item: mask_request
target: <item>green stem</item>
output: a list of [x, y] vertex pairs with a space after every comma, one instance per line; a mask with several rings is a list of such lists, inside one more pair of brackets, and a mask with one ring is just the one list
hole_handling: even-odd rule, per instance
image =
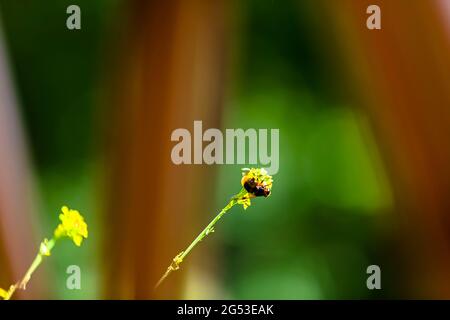
[[179, 257], [182, 260], [187, 256], [192, 249], [210, 233], [213, 232], [213, 227], [222, 216], [237, 203], [236, 202], [235, 200], [231, 200], [227, 206], [223, 208], [220, 212], [205, 228], [189, 246]]
[[[46, 255], [41, 252], [41, 248], [39, 252], [37, 255], [20, 283], [20, 287], [21, 289], [25, 289], [28, 282], [31, 278], [32, 275], [37, 268], [41, 263], [43, 259]], [[52, 238], [51, 240], [46, 243], [43, 243], [45, 246], [48, 253], [48, 256], [55, 244], [55, 238]]]
[[17, 289], [25, 290], [27, 284], [30, 280], [32, 275], [42, 262], [44, 257], [49, 255], [54, 246], [56, 242], [56, 238], [52, 238], [50, 241], [46, 241], [42, 242], [38, 253], [22, 279], [18, 282], [10, 287], [7, 295], [4, 300], [9, 300]]
[[238, 203], [238, 199], [247, 193], [243, 190], [238, 194], [231, 199], [230, 201], [219, 213], [203, 230], [186, 249], [178, 254], [173, 260], [171, 264], [167, 269], [163, 276], [159, 280], [156, 284], [154, 288], [156, 289], [167, 277], [171, 272], [179, 269], [179, 266], [194, 247], [201, 241], [210, 233], [214, 231], [213, 227], [222, 216], [231, 208]]

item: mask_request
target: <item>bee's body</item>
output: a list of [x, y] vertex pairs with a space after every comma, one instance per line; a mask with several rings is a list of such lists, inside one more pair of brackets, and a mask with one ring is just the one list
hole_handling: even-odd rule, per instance
[[266, 197], [270, 195], [270, 188], [261, 183], [259, 183], [254, 179], [256, 178], [249, 178], [248, 176], [244, 176], [241, 181], [241, 183], [248, 193], [249, 193], [255, 196], [255, 197], [262, 196]]

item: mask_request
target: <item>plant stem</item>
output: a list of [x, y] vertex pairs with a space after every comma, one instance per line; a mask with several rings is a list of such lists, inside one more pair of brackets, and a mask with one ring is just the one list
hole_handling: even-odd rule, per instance
[[8, 291], [7, 295], [4, 300], [9, 300], [17, 289], [25, 290], [27, 284], [31, 278], [32, 275], [41, 263], [44, 257], [50, 255], [50, 253], [55, 244], [56, 240], [54, 237], [50, 241], [46, 241], [42, 242], [38, 253], [22, 279], [18, 282], [10, 287]]
[[238, 195], [234, 196], [230, 201], [203, 230], [186, 249], [178, 254], [173, 260], [171, 264], [167, 269], [163, 276], [159, 280], [156, 284], [154, 288], [156, 289], [168, 276], [171, 272], [179, 269], [179, 266], [192, 249], [210, 233], [214, 231], [214, 226], [221, 217], [231, 208], [238, 203], [239, 198], [243, 192], [241, 191]]

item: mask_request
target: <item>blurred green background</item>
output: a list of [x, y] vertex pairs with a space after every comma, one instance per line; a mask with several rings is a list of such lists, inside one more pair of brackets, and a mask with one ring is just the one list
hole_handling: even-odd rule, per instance
[[[162, 273], [172, 257], [189, 242], [237, 190], [241, 165], [170, 169], [170, 131], [201, 118], [202, 111], [209, 122], [220, 128], [280, 128], [280, 168], [274, 179], [273, 193], [269, 199], [257, 199], [245, 213], [236, 208], [220, 222], [214, 235], [204, 241], [203, 248], [188, 259], [196, 260], [195, 282], [211, 281], [211, 285], [191, 284], [188, 262], [173, 279], [174, 283], [164, 298], [299, 299], [386, 298], [422, 295], [408, 291], [409, 285], [403, 278], [405, 264], [399, 264], [395, 197], [391, 180], [389, 148], [382, 144], [383, 130], [361, 97], [367, 94], [352, 77], [344, 45], [353, 35], [343, 33], [328, 16], [340, 8], [335, 5], [312, 1], [218, 1], [221, 5], [195, 1], [169, 1], [165, 4], [149, 1], [75, 0], [82, 10], [82, 30], [73, 32], [65, 27], [66, 9], [74, 1], [20, 1], [0, 0], [0, 12], [6, 50], [18, 100], [18, 109], [28, 147], [39, 201], [32, 210], [40, 225], [38, 239], [50, 234], [56, 225], [58, 210], [64, 203], [81, 211], [89, 224], [90, 238], [78, 249], [68, 242], [61, 243], [35, 276], [46, 275], [45, 297], [60, 299], [150, 298], [155, 275]], [[224, 75], [213, 90], [220, 91], [217, 105], [204, 103], [203, 109], [188, 113], [190, 103], [183, 104], [185, 91], [178, 90], [189, 77], [189, 68], [198, 64], [205, 73], [193, 78], [201, 84], [211, 64], [218, 65]], [[202, 192], [211, 195], [198, 212], [187, 205], [176, 217], [150, 220], [160, 212], [151, 203], [165, 196], [164, 190], [155, 195], [150, 190], [159, 188], [158, 179], [166, 180], [195, 203], [202, 203]], [[121, 177], [134, 174], [134, 161], [153, 159], [141, 166], [149, 211], [137, 217], [125, 192], [116, 191], [120, 201], [108, 191]], [[191, 40], [189, 31], [208, 32], [209, 20], [192, 29], [183, 30], [182, 25], [202, 21], [209, 14], [220, 21], [205, 38], [193, 38], [199, 45], [190, 51], [177, 50]], [[65, 286], [67, 265], [78, 264], [82, 271], [82, 290], [68, 290]], [[373, 263], [382, 267], [382, 290], [368, 290], [366, 268]], [[159, 88], [167, 81], [166, 76], [182, 79], [164, 92], [176, 102], [157, 105]], [[141, 238], [132, 241], [134, 223], [157, 235], [145, 245]], [[164, 176], [169, 171], [193, 170], [189, 182]], [[156, 248], [168, 238], [175, 239], [155, 261]], [[152, 127], [159, 128], [164, 124], [161, 144], [152, 140]], [[126, 95], [134, 90], [151, 98], [140, 103]], [[211, 45], [215, 48], [203, 55], [214, 62], [195, 59], [197, 53]], [[208, 277], [202, 275], [202, 262], [213, 251], [211, 266], [207, 262]], [[173, 62], [166, 66], [157, 62], [164, 58], [167, 49]], [[123, 188], [133, 194], [133, 180], [125, 180]], [[171, 225], [178, 218], [193, 223], [184, 229], [181, 222]], [[166, 111], [182, 118], [156, 117], [159, 112], [164, 115]], [[150, 275], [142, 275], [145, 266], [153, 266]], [[130, 144], [130, 152], [113, 146]], [[146, 90], [135, 83], [147, 82]], [[117, 210], [107, 210], [115, 201]], [[151, 289], [139, 291], [140, 284]], [[137, 70], [135, 80], [129, 70]], [[146, 124], [140, 123], [139, 117], [145, 117]], [[366, 2], [353, 0], [363, 7]]]

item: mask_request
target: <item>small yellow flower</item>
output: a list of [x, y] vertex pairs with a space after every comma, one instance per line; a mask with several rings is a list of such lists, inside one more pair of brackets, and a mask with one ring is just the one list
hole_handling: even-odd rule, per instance
[[68, 237], [74, 241], [75, 245], [80, 246], [83, 239], [88, 237], [88, 232], [87, 225], [82, 215], [76, 210], [72, 210], [65, 206], [61, 208], [62, 213], [58, 216], [61, 222], [56, 229], [54, 233], [56, 238], [64, 237]]
[[49, 243], [48, 239], [44, 239], [44, 240], [40, 245], [39, 253], [44, 256], [50, 256], [51, 252], [51, 247], [50, 249], [48, 245]]
[[246, 210], [251, 204], [250, 198], [250, 194], [248, 193], [242, 196], [237, 199], [237, 203], [243, 205], [244, 210]]
[[[249, 169], [244, 167], [242, 175], [243, 175], [241, 182], [242, 186], [250, 193], [252, 193], [256, 196], [262, 195], [267, 197], [270, 193], [272, 187], [273, 181], [272, 176], [268, 175], [267, 171], [262, 168], [253, 168]], [[257, 189], [261, 189], [261, 192], [259, 194]], [[262, 192], [264, 190], [267, 192]]]
[[5, 290], [1, 288], [0, 289], [0, 298], [5, 299], [7, 298], [8, 294], [9, 293]]

